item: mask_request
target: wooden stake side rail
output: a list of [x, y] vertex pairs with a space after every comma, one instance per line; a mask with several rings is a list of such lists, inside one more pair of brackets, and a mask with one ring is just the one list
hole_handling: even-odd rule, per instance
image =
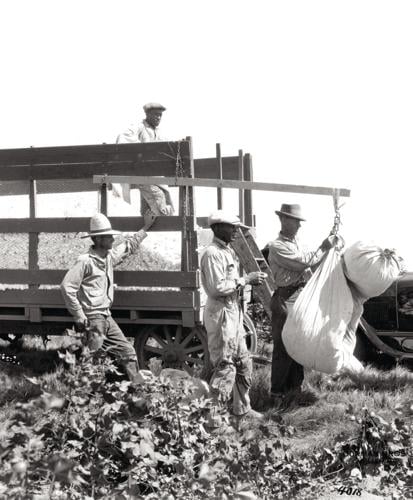
[[[176, 164], [171, 161], [162, 161], [145, 164], [137, 162], [114, 163], [110, 162], [92, 164], [88, 163], [78, 164], [68, 164], [60, 161], [54, 165], [28, 166], [0, 166], [0, 196], [30, 194], [27, 181], [30, 177], [38, 179], [37, 194], [96, 191], [96, 186], [91, 178], [96, 174], [103, 175], [109, 173], [127, 175], [134, 175], [138, 172], [142, 175], [151, 175], [155, 172], [159, 175], [174, 176], [176, 171]], [[214, 158], [194, 159], [194, 178], [219, 178], [219, 171]], [[238, 178], [238, 157], [222, 157], [222, 178], [229, 180]], [[245, 180], [249, 176], [247, 163], [250, 157], [246, 154]]]
[[182, 186], [224, 188], [243, 190], [248, 190], [271, 191], [308, 194], [327, 195], [332, 196], [335, 189], [340, 189], [340, 196], [345, 197], [350, 197], [350, 190], [345, 188], [339, 188], [323, 187], [268, 183], [264, 182], [231, 180], [205, 179], [178, 177], [161, 177], [153, 176], [149, 178], [142, 176], [93, 175], [93, 182], [97, 184], [106, 183], [110, 182], [148, 185], [153, 184], [164, 184], [170, 186]]
[[[89, 231], [90, 217], [71, 217], [63, 218], [57, 217], [55, 218], [38, 218], [34, 219], [26, 218], [12, 218], [4, 219], [0, 218], [0, 233], [75, 233], [79, 232], [83, 233]], [[178, 216], [159, 216], [150, 231], [169, 232], [178, 232], [183, 230], [184, 221], [182, 217]], [[141, 228], [144, 224], [143, 217], [119, 217], [109, 216], [113, 227], [123, 232], [135, 232]], [[200, 217], [195, 220], [200, 227], [207, 227], [207, 217]], [[194, 223], [194, 216], [187, 217], [188, 224]]]
[[28, 166], [62, 164], [74, 164], [120, 162], [128, 162], [133, 161], [141, 163], [163, 160], [168, 161], [175, 161], [179, 144], [181, 158], [185, 161], [190, 158], [189, 145], [190, 139], [181, 141], [113, 144], [83, 145], [50, 147], [37, 147], [13, 149], [0, 149], [0, 178], [2, 178], [1, 171], [8, 166]]
[[[191, 288], [196, 288], [200, 286], [199, 271], [178, 272], [176, 271], [114, 271], [114, 278], [116, 285], [121, 286], [168, 287]], [[21, 284], [60, 285], [61, 282], [67, 270], [61, 269], [57, 270], [43, 269], [38, 270], [20, 269], [0, 269], [0, 283], [5, 284]]]
[[[181, 308], [186, 308], [199, 309], [198, 299], [195, 297], [196, 291], [194, 290], [185, 289], [178, 291], [144, 291], [138, 290], [133, 292], [121, 290], [116, 290], [113, 308], [120, 307], [141, 309], [150, 308], [154, 308], [160, 310], [178, 310]], [[15, 290], [0, 290], [0, 303], [1, 307], [22, 307], [26, 306], [43, 307], [57, 307], [65, 309], [63, 298], [60, 290], [56, 289], [51, 290], [35, 289]]]

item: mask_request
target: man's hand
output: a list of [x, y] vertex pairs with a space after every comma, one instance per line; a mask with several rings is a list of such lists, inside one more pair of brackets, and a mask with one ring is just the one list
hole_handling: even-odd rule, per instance
[[252, 272], [248, 274], [245, 278], [245, 283], [248, 284], [254, 285], [258, 285], [262, 284], [267, 277], [267, 274], [263, 272], [259, 271], [260, 272]]
[[89, 325], [89, 321], [86, 317], [85, 319], [76, 321], [74, 327], [75, 325], [75, 331], [79, 333], [83, 333], [84, 332], [88, 329]]
[[321, 250], [323, 251], [327, 251], [331, 249], [333, 247], [337, 247], [338, 250], [341, 250], [344, 246], [344, 240], [341, 236], [335, 235], [331, 235], [325, 239], [322, 243], [321, 246]]
[[149, 211], [144, 214], [144, 225], [142, 229], [146, 231], [150, 229], [154, 223], [157, 217], [151, 212]]
[[311, 277], [313, 274], [311, 268], [306, 268], [303, 272], [301, 277], [306, 281], [308, 281]]
[[326, 252], [327, 251], [331, 249], [334, 245], [335, 244], [336, 236], [330, 236], [323, 240], [323, 241], [320, 247], [322, 251]]

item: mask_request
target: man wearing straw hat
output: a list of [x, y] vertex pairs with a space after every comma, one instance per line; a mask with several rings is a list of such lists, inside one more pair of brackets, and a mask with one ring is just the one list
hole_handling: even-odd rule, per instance
[[234, 251], [229, 245], [234, 240], [238, 228], [247, 228], [241, 223], [239, 218], [222, 210], [218, 210], [209, 216], [208, 223], [214, 234], [213, 242], [206, 248], [201, 260], [201, 273], [202, 283], [207, 296], [204, 314], [204, 323], [207, 331], [209, 355], [213, 370], [210, 386], [215, 405], [211, 414], [209, 427], [219, 429], [223, 425], [221, 412], [226, 412], [225, 405], [233, 394], [233, 412], [236, 417], [241, 418], [245, 417], [259, 419], [262, 415], [251, 409], [249, 394], [249, 389], [251, 385], [252, 367], [245, 340], [245, 332], [243, 326], [243, 316], [240, 301], [240, 290], [247, 284], [260, 285], [267, 276], [262, 272], [253, 272], [241, 278], [239, 274], [239, 263]]
[[85, 336], [84, 342], [91, 351], [102, 348], [124, 368], [130, 380], [135, 383], [139, 381], [137, 356], [132, 344], [128, 341], [111, 315], [110, 309], [113, 302], [114, 285], [113, 278], [113, 268], [127, 256], [136, 252], [156, 218], [153, 214], [147, 214], [144, 218], [144, 225], [141, 230], [115, 243], [114, 236], [123, 234], [111, 228], [111, 223], [105, 215], [99, 213], [90, 219], [90, 232], [82, 238], [90, 237], [93, 243], [88, 252], [80, 256], [75, 264], [66, 274], [61, 284], [61, 291], [67, 308], [73, 317], [77, 331], [84, 332]]
[[288, 309], [292, 307], [298, 295], [312, 274], [312, 270], [319, 264], [325, 253], [334, 245], [334, 237], [330, 236], [324, 240], [317, 251], [311, 252], [304, 249], [296, 237], [301, 224], [305, 220], [302, 216], [301, 207], [297, 204], [282, 204], [281, 209], [275, 211], [280, 220], [281, 230], [278, 237], [268, 244], [268, 261], [274, 277], [276, 288], [271, 301], [273, 348], [271, 382], [271, 393], [276, 403], [281, 403], [287, 392], [299, 390], [304, 378], [304, 372], [303, 367], [292, 359], [287, 353], [283, 343], [281, 334], [287, 318]]

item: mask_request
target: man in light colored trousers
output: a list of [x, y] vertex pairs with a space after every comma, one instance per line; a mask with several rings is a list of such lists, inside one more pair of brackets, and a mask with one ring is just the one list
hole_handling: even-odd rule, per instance
[[220, 427], [221, 423], [220, 412], [233, 393], [233, 412], [235, 416], [240, 417], [247, 416], [261, 418], [260, 414], [251, 409], [249, 394], [252, 374], [252, 365], [245, 341], [245, 331], [243, 325], [243, 315], [240, 300], [240, 290], [247, 284], [256, 285], [261, 284], [266, 276], [263, 272], [253, 272], [244, 277], [239, 277], [239, 263], [234, 251], [229, 245], [234, 238], [239, 227], [247, 227], [242, 225], [238, 217], [226, 213], [219, 209], [209, 217], [208, 222], [214, 234], [213, 242], [206, 248], [201, 260], [201, 278], [207, 297], [204, 313], [204, 323], [207, 331], [209, 355], [213, 370], [210, 386], [215, 405], [210, 421], [210, 427]]

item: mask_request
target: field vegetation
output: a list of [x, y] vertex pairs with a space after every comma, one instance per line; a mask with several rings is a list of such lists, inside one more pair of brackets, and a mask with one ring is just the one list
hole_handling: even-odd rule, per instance
[[[333, 377], [308, 371], [303, 393], [290, 396], [281, 408], [274, 409], [269, 395], [269, 366], [255, 366], [253, 387], [251, 393], [253, 406], [265, 414], [265, 421], [236, 424], [232, 432], [210, 434], [205, 427], [209, 400], [191, 398], [191, 386], [184, 381], [177, 384], [157, 375], [137, 388], [116, 374], [109, 360], [99, 357], [78, 359], [67, 350], [68, 338], [54, 338], [45, 346], [40, 338], [25, 338], [22, 345], [14, 350], [4, 342], [2, 350], [5, 361], [1, 362], [0, 381], [3, 389], [0, 396], [0, 498], [68, 499], [75, 498], [219, 499], [336, 498], [356, 495], [365, 498], [413, 498], [413, 457], [412, 446], [413, 416], [413, 373], [400, 366], [384, 372], [369, 366], [361, 377]], [[271, 350], [261, 342], [261, 352]]]

